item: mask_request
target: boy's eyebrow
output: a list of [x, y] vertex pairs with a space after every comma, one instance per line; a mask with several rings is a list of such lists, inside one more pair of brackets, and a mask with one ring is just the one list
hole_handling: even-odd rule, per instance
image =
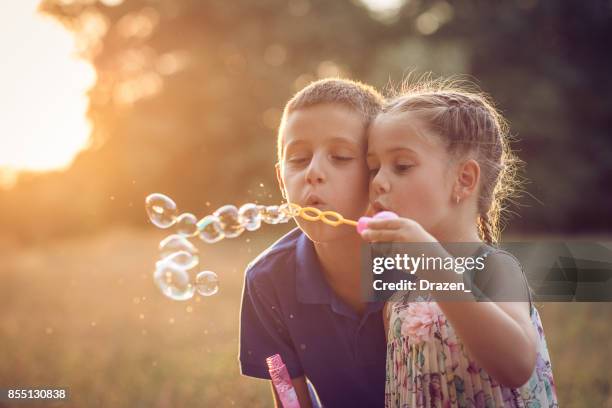
[[340, 136], [335, 136], [329, 140], [329, 142], [334, 143], [339, 143], [337, 142], [343, 143], [345, 143], [357, 145], [360, 143], [358, 141], [347, 138]]
[[[357, 145], [361, 144], [358, 141], [348, 138], [340, 136], [335, 136], [331, 138], [326, 140], [325, 143], [329, 144], [332, 143], [343, 143], [348, 144]], [[305, 139], [295, 139], [288, 142], [285, 146], [285, 148], [295, 145], [307, 144], [311, 143], [311, 142]]]

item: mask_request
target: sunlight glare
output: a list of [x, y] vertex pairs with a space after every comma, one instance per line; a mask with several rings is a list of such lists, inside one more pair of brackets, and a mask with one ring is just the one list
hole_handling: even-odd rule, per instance
[[0, 70], [0, 167], [9, 173], [21, 170], [42, 171], [67, 167], [78, 152], [87, 146], [92, 126], [86, 117], [88, 102], [86, 92], [94, 84], [96, 77], [95, 71], [91, 65], [74, 55], [75, 43], [73, 35], [51, 18], [35, 13], [39, 0], [0, 1], [0, 20], [4, 32], [0, 39], [0, 52], [2, 59]]

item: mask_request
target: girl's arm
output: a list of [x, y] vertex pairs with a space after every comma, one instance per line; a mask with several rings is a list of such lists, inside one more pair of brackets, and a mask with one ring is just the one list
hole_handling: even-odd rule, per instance
[[[527, 382], [535, 366], [537, 343], [537, 333], [532, 325], [528, 308], [525, 302], [476, 302], [472, 295], [461, 293], [459, 299], [465, 297], [466, 302], [457, 302], [439, 301], [438, 304], [475, 361], [500, 383], [512, 387], [518, 387]], [[407, 242], [431, 244], [431, 255], [443, 257], [451, 256], [434, 237], [413, 220], [404, 218], [375, 219], [368, 222], [367, 228], [361, 232], [363, 239], [372, 242]], [[493, 283], [503, 290], [505, 285], [523, 284], [522, 270], [513, 257], [500, 253], [487, 256], [487, 270], [493, 271], [496, 278]], [[430, 274], [434, 281], [463, 283], [462, 277], [451, 271], [436, 271]]]
[[[474, 360], [501, 384], [511, 387], [519, 387], [528, 381], [535, 366], [537, 343], [537, 333], [531, 321], [528, 302], [442, 302], [437, 303]], [[486, 268], [494, 277], [491, 282], [495, 293], [526, 293], [527, 289], [523, 279], [521, 267], [511, 256], [501, 253], [487, 256]], [[517, 285], [522, 286], [522, 290]]]

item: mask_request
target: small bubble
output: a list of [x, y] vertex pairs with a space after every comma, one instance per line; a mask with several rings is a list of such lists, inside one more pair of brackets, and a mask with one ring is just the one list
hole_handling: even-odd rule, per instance
[[208, 207], [212, 204], [208, 201], [206, 201], [205, 205]]
[[98, 324], [94, 321], [92, 321], [91, 324], [92, 327], [94, 327]]
[[248, 355], [252, 355], [252, 351], [250, 350], [248, 350]]
[[139, 304], [140, 302], [140, 298], [138, 297], [134, 297], [133, 299], [133, 303], [135, 304]]
[[148, 333], [146, 329], [144, 329], [141, 331], [142, 335], [147, 335]]
[[175, 323], [175, 319], [173, 318], [171, 318], [168, 320], [169, 324], [173, 324]]
[[295, 315], [291, 314], [289, 315], [290, 319], [293, 319], [295, 317], [293, 316]]
[[52, 334], [53, 332], [53, 328], [49, 327], [48, 326], [45, 330], [45, 333], [48, 334]]
[[158, 363], [156, 362], [158, 361], [153, 361], [152, 364], [153, 367], [156, 367]]
[[300, 343], [300, 348], [301, 350], [305, 350], [306, 349], [306, 345], [302, 343], [301, 345]]
[[142, 320], [145, 318], [144, 314], [140, 313], [142, 314], [139, 314], [139, 319]]
[[264, 184], [263, 183], [259, 183], [259, 186], [263, 188], [264, 186]]
[[205, 329], [204, 332], [205, 336], [206, 335], [208, 334], [208, 330]]
[[186, 308], [186, 312], [189, 313], [193, 312], [193, 307], [191, 306], [187, 306]]
[[113, 201], [115, 200], [115, 197], [114, 196], [110, 196], [110, 200]]

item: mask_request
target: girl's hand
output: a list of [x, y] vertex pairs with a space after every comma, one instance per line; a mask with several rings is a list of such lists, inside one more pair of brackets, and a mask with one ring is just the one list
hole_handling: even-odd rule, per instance
[[361, 235], [364, 240], [371, 242], [411, 242], [416, 243], [437, 242], [437, 240], [430, 234], [417, 222], [412, 219], [399, 217], [395, 218], [377, 218], [375, 217], [367, 221], [366, 228], [361, 231]]

